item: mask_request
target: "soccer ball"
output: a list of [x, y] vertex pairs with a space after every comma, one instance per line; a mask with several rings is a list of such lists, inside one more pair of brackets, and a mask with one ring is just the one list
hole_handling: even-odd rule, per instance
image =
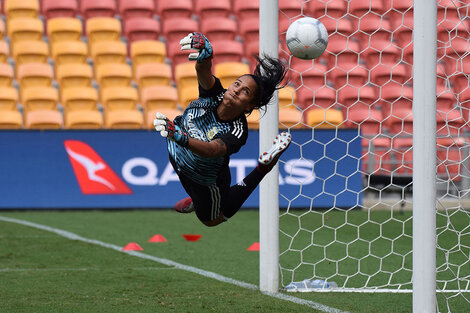
[[328, 42], [328, 33], [324, 25], [317, 19], [310, 17], [303, 17], [293, 22], [289, 27], [286, 34], [286, 39], [287, 47], [294, 56], [301, 59], [314, 59], [319, 57], [326, 49]]

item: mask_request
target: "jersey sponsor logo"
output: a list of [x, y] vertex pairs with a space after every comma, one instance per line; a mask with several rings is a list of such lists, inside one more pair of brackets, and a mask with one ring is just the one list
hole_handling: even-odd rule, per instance
[[124, 182], [98, 154], [87, 144], [83, 142], [75, 140], [67, 140], [63, 142], [81, 190], [83, 194], [132, 194], [132, 191]]
[[207, 132], [206, 133], [206, 137], [210, 140], [212, 140], [214, 137], [219, 131], [217, 127], [214, 127]]

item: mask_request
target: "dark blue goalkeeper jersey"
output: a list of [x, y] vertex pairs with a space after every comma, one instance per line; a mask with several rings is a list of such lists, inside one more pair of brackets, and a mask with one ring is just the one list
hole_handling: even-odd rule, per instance
[[196, 183], [207, 186], [214, 184], [222, 168], [228, 166], [229, 159], [229, 155], [238, 152], [246, 142], [248, 134], [248, 130], [246, 118], [244, 114], [232, 121], [221, 121], [216, 113], [217, 108], [222, 101], [225, 90], [222, 86], [219, 79], [217, 77], [214, 86], [209, 90], [205, 90], [199, 85], [199, 98], [191, 102], [182, 115], [175, 118], [174, 123], [180, 127], [191, 137], [200, 140], [208, 142], [218, 138], [224, 141], [227, 147], [227, 154], [224, 156], [220, 156], [212, 158], [206, 158], [198, 155], [192, 152], [188, 149], [177, 144], [172, 140], [167, 140], [168, 149], [177, 166], [178, 171]]

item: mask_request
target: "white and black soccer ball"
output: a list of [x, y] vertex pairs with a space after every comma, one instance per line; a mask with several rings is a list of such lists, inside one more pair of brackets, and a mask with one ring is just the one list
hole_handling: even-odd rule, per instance
[[328, 33], [324, 25], [317, 19], [310, 17], [303, 17], [293, 22], [289, 27], [286, 34], [286, 39], [287, 47], [294, 56], [301, 59], [314, 59], [319, 57], [326, 49], [328, 42]]

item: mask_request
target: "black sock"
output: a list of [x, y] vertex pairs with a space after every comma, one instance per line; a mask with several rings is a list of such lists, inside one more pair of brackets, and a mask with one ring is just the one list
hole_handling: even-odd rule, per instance
[[229, 198], [226, 205], [223, 209], [223, 213], [224, 217], [228, 219], [234, 215], [240, 208], [246, 200], [256, 188], [259, 184], [266, 174], [262, 173], [257, 167], [252, 172], [245, 177], [241, 182], [231, 187], [229, 191]]

